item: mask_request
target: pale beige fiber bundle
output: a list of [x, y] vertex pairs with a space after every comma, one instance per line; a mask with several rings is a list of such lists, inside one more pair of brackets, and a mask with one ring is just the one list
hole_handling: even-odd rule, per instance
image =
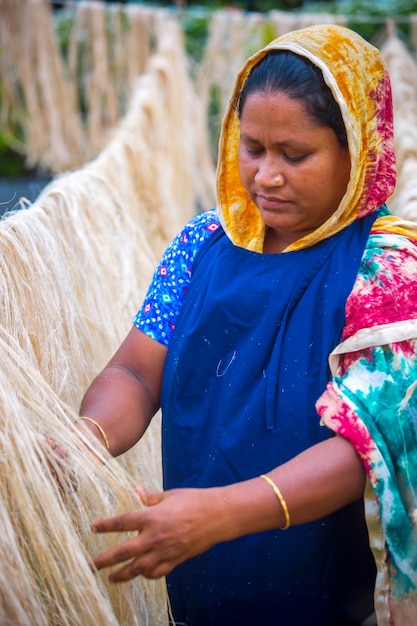
[[274, 31], [274, 37], [278, 37], [290, 31], [305, 28], [309, 26], [323, 24], [346, 24], [346, 16], [333, 14], [323, 12], [310, 12], [306, 11], [294, 12], [288, 12], [277, 10], [271, 10], [269, 15]]
[[[147, 62], [157, 47], [160, 29], [168, 17], [168, 12], [152, 7], [108, 4], [94, 0], [68, 2], [64, 10], [53, 13], [49, 0], [0, 0], [0, 118], [2, 129], [12, 147], [26, 157], [28, 168], [39, 166], [55, 175], [79, 167], [96, 156], [109, 141], [109, 135], [116, 124], [126, 113], [136, 86], [137, 78], [146, 71]], [[61, 50], [59, 40], [67, 42]]]
[[[77, 8], [74, 32], [80, 36], [76, 39], [72, 38], [73, 45], [70, 47], [72, 62], [70, 67], [73, 80], [77, 81], [77, 73], [81, 64], [83, 80], [86, 115], [86, 130], [89, 154], [96, 155], [103, 147], [108, 129], [114, 127], [120, 118], [118, 96], [110, 65], [107, 21], [108, 17], [104, 3], [98, 2], [81, 2]], [[88, 44], [79, 56], [76, 53], [74, 42]]]
[[[165, 624], [167, 620], [165, 581], [148, 582], [140, 577], [128, 585], [109, 587], [105, 573], [93, 576], [87, 564], [90, 556], [117, 541], [119, 537], [96, 537], [89, 531], [93, 519], [139, 506], [132, 487], [141, 481], [151, 488], [160, 488], [159, 415], [136, 448], [119, 459], [107, 459], [103, 466], [71, 431], [84, 390], [95, 374], [102, 368], [130, 328], [132, 316], [140, 304], [161, 251], [194, 212], [196, 185], [205, 175], [197, 170], [198, 158], [194, 122], [198, 106], [184, 65], [181, 33], [175, 21], [167, 20], [161, 29], [156, 53], [150, 58], [147, 70], [139, 79], [127, 114], [113, 131], [110, 142], [93, 161], [74, 171], [61, 175], [48, 185], [33, 205], [22, 201], [22, 209], [0, 221], [0, 284], [2, 307], [0, 317], [0, 348], [2, 352], [0, 398], [1, 471], [0, 476], [1, 512], [3, 533], [0, 539], [3, 581], [0, 587], [0, 624], [17, 626], [50, 624], [75, 626]], [[51, 436], [65, 455], [47, 441]], [[96, 443], [96, 454], [101, 454], [101, 446]]]
[[171, 239], [195, 213], [197, 208], [207, 209], [214, 205], [214, 164], [210, 161], [207, 133], [200, 133], [203, 118], [201, 102], [196, 95], [189, 74], [181, 30], [177, 21], [168, 17], [165, 11], [165, 19], [157, 29], [159, 54], [153, 55], [148, 64], [148, 71], [139, 77], [135, 94], [130, 104], [130, 109], [117, 129], [117, 134], [106, 149], [97, 157], [94, 166], [105, 178], [107, 184], [118, 191], [117, 201], [122, 212], [139, 210], [134, 216], [143, 229], [147, 240], [158, 259]]
[[119, 83], [118, 93], [120, 101], [128, 102], [131, 94], [135, 92], [137, 77], [145, 71], [148, 60], [153, 50], [155, 34], [163, 24], [166, 16], [163, 9], [134, 4], [129, 4], [122, 6], [115, 4], [108, 5], [107, 12], [108, 16], [113, 14], [113, 31], [112, 35], [114, 40], [113, 49], [113, 80]]
[[[109, 586], [104, 576], [92, 573], [89, 564], [90, 556], [113, 544], [116, 538], [92, 535], [89, 524], [95, 519], [140, 506], [133, 494], [133, 485], [116, 461], [105, 458], [106, 464], [100, 463], [71, 431], [71, 411], [53, 392], [37, 368], [32, 366], [26, 353], [0, 328], [1, 363], [0, 368], [0, 446], [0, 519], [2, 531], [0, 535], [0, 623], [4, 626], [88, 626], [166, 624], [165, 593], [162, 582], [152, 583], [141, 579], [122, 586]], [[46, 438], [51, 432], [59, 444], [66, 447], [68, 457], [67, 462], [57, 456]]]
[[397, 183], [396, 188], [388, 203], [391, 211], [395, 214], [413, 221], [417, 221], [417, 66], [414, 53], [410, 52], [396, 34], [392, 23], [389, 24], [388, 36], [381, 47], [381, 53], [386, 63], [391, 78], [394, 110], [394, 128], [395, 146], [397, 161]]
[[[195, 69], [195, 82], [197, 92], [204, 108], [204, 124], [208, 129], [209, 121], [211, 100], [217, 103], [218, 114], [213, 118], [214, 133], [218, 134], [223, 115], [229, 103], [236, 75], [248, 56], [264, 45], [264, 27], [267, 18], [258, 13], [247, 13], [237, 10], [216, 10], [211, 15], [207, 40], [201, 63]], [[215, 140], [214, 152], [217, 152], [217, 144]]]
[[27, 157], [28, 167], [41, 165], [54, 172], [61, 171], [81, 164], [85, 155], [85, 145], [75, 83], [70, 78], [60, 54], [49, 2], [45, 0], [0, 0], [0, 84], [5, 85], [2, 95], [0, 116], [3, 133], [10, 128], [11, 138], [18, 136], [12, 132], [18, 122], [23, 125], [24, 138], [22, 143], [15, 139], [14, 147]]
[[[71, 79], [77, 86], [79, 102], [83, 102], [85, 113], [85, 139], [89, 158], [97, 155], [107, 142], [109, 132], [127, 111], [127, 106], [136, 87], [137, 77], [145, 72], [148, 60], [152, 53], [152, 43], [159, 25], [164, 22], [165, 14], [161, 10], [132, 4], [124, 6], [89, 0], [68, 5], [64, 14], [68, 22], [72, 24], [69, 34], [69, 40], [66, 61]], [[65, 22], [64, 18], [60, 17], [56, 24]]]

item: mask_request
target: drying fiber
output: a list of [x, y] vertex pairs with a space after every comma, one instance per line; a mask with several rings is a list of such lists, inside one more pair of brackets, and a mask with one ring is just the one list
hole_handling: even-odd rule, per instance
[[397, 161], [397, 183], [396, 188], [389, 201], [390, 211], [408, 220], [417, 221], [417, 66], [415, 56], [397, 35], [393, 23], [389, 21], [388, 25], [387, 36], [381, 47], [381, 53], [384, 59], [391, 78], [393, 95], [394, 111], [395, 148]]
[[[66, 48], [58, 47], [57, 22], [46, 0], [0, 0], [0, 76], [2, 88], [0, 123], [16, 149], [25, 156], [29, 165], [43, 166], [56, 176], [32, 205], [22, 198], [19, 209], [0, 220], [0, 348], [2, 352], [0, 386], [0, 503], [1, 539], [0, 625], [5, 626], [151, 626], [168, 624], [165, 581], [147, 581], [139, 577], [127, 585], [109, 586], [106, 573], [94, 574], [88, 565], [91, 556], [120, 540], [115, 536], [94, 536], [89, 529], [94, 519], [141, 506], [133, 491], [138, 481], [158, 490], [161, 484], [159, 414], [140, 443], [121, 458], [111, 459], [100, 445], [81, 440], [71, 429], [84, 391], [130, 330], [132, 316], [140, 305], [159, 257], [168, 243], [196, 211], [214, 206], [214, 159], [209, 146], [208, 120], [215, 98], [219, 119], [228, 101], [235, 74], [248, 55], [283, 32], [328, 19], [308, 14], [295, 17], [276, 11], [265, 17], [234, 11], [213, 13], [202, 61], [191, 80], [180, 24], [168, 11], [133, 5], [119, 6], [92, 1], [72, 3], [59, 20], [59, 29], [67, 25]], [[417, 82], [414, 58], [391, 31], [382, 50], [392, 78], [398, 162], [398, 185], [389, 207], [403, 217], [416, 220], [416, 174]]]
[[92, 378], [106, 363], [131, 327], [131, 318], [139, 306], [163, 248], [195, 212], [197, 187], [205, 175], [197, 171], [199, 160], [194, 122], [201, 118], [184, 59], [182, 35], [175, 21], [166, 19], [159, 29], [155, 52], [149, 57], [146, 70], [139, 76], [126, 114], [110, 133], [108, 142], [96, 157], [79, 168], [56, 176], [33, 204], [22, 199], [20, 208], [0, 220], [0, 287], [3, 306], [0, 311], [0, 347], [2, 351], [0, 393], [0, 485], [2, 534], [0, 540], [1, 561], [0, 616], [1, 626], [46, 625], [89, 626], [167, 624], [165, 580], [147, 581], [140, 577], [127, 585], [109, 586], [106, 573], [93, 574], [88, 564], [91, 556], [119, 540], [116, 536], [100, 537], [90, 533], [90, 524], [96, 519], [140, 506], [133, 489], [139, 481], [156, 490], [161, 484], [159, 428], [161, 416], [157, 415], [144, 438], [125, 456], [111, 460], [97, 441], [94, 455], [72, 430], [82, 395]]
[[71, 80], [61, 56], [49, 3], [42, 0], [0, 0], [0, 74], [2, 86], [0, 116], [2, 132], [9, 133], [10, 144], [27, 159], [28, 168], [42, 165], [53, 172], [60, 171], [77, 166], [83, 161], [86, 149], [83, 135], [82, 120], [78, 105], [76, 85]]

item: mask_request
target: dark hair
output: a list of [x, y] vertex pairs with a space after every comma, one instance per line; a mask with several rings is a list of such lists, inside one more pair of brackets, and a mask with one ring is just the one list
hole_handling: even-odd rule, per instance
[[325, 82], [321, 70], [307, 59], [292, 52], [281, 50], [271, 50], [261, 60], [258, 64], [253, 67], [240, 93], [238, 100], [237, 112], [240, 118], [246, 100], [249, 95], [256, 92], [269, 93], [285, 92], [289, 97], [302, 101], [306, 110], [318, 124], [332, 128], [336, 135], [338, 140], [343, 147], [348, 147], [347, 135], [340, 108], [334, 98], [330, 89]]

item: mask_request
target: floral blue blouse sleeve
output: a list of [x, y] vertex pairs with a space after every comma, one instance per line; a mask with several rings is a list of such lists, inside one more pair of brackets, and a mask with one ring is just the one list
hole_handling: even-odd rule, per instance
[[142, 306], [133, 319], [133, 324], [146, 334], [164, 345], [168, 346], [173, 333], [183, 300], [191, 278], [193, 262], [197, 253], [205, 242], [220, 226], [216, 212], [213, 208], [198, 215], [190, 221], [171, 243], [165, 252], [153, 276]]

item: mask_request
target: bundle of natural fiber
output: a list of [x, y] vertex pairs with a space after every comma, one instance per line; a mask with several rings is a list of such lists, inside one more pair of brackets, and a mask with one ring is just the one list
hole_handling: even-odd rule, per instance
[[[133, 494], [133, 484], [117, 462], [104, 455], [102, 464], [71, 431], [71, 411], [53, 392], [37, 368], [32, 366], [25, 351], [0, 328], [1, 365], [0, 388], [0, 443], [1, 447], [0, 514], [2, 531], [0, 539], [1, 570], [0, 599], [0, 623], [4, 626], [97, 626], [167, 624], [165, 591], [162, 581], [154, 583], [141, 579], [122, 586], [110, 586], [103, 575], [93, 574], [89, 564], [91, 555], [115, 544], [115, 537], [93, 535], [89, 528], [93, 520], [141, 506]], [[55, 444], [66, 454], [58, 453], [48, 440], [52, 432]], [[98, 448], [95, 453], [99, 458], [101, 453]]]
[[[16, 425], [21, 437], [16, 437], [8, 421], [2, 425], [3, 450], [9, 450], [8, 469], [0, 475], [7, 484], [21, 474], [20, 457], [27, 459], [33, 453], [33, 462], [23, 470], [29, 497], [44, 516], [43, 505], [52, 507], [51, 519], [60, 520], [47, 487], [42, 496], [30, 486], [44, 471], [46, 454], [48, 463], [60, 468], [60, 451], [50, 450], [43, 438], [36, 446], [43, 444], [43, 459], [31, 451], [32, 440], [25, 441], [28, 424], [40, 429], [39, 438], [49, 434], [63, 446], [71, 444], [70, 424], [75, 420], [81, 396], [94, 374], [103, 366], [129, 326], [128, 304], [140, 299], [155, 263], [155, 258], [140, 228], [127, 210], [124, 214], [102, 178], [86, 168], [55, 182], [35, 205], [11, 215], [0, 223], [1, 292], [3, 304], [1, 328], [10, 359], [3, 358], [1, 401], [6, 405], [1, 414]], [[111, 491], [114, 501], [121, 499], [125, 508], [134, 483], [143, 482], [157, 488], [160, 483], [159, 427], [157, 418], [141, 443], [118, 463], [116, 477], [123, 478], [123, 467], [130, 480], [108, 482], [107, 474], [99, 474], [91, 488], [96, 495], [103, 489]], [[165, 613], [163, 582], [149, 589], [150, 596], [156, 595], [161, 598], [154, 607], [148, 606], [148, 584], [139, 579], [122, 601], [117, 590], [117, 610], [127, 614], [121, 624], [144, 624], [143, 613]], [[67, 586], [71, 591], [71, 607], [53, 600], [57, 610], [69, 615], [68, 624], [116, 623], [106, 607], [107, 618], [94, 620], [79, 609], [86, 601], [77, 594], [87, 583], [80, 587], [72, 565], [60, 555]], [[78, 552], [84, 555], [88, 547], [83, 544], [89, 525], [94, 519], [94, 502], [89, 491], [77, 491], [77, 508], [65, 510], [66, 519], [58, 522], [65, 527], [83, 525], [85, 533], [67, 553], [70, 560]], [[89, 454], [85, 448], [69, 448], [71, 463], [62, 468], [82, 482], [91, 474]], [[36, 524], [39, 530], [48, 534], [42, 563], [25, 562], [29, 569], [26, 576], [47, 580], [41, 567], [56, 559], [56, 547], [47, 526]], [[50, 612], [43, 604], [43, 595], [50, 596], [39, 582], [33, 589], [33, 603], [40, 602], [39, 611]], [[20, 530], [21, 539], [30, 550], [34, 538], [30, 530], [32, 522], [29, 518], [25, 534]], [[63, 576], [54, 575], [49, 584], [61, 585]], [[15, 557], [9, 546], [8, 558], [13, 564]], [[10, 624], [22, 625], [13, 615]], [[65, 473], [59, 477], [60, 484], [65, 485]], [[19, 378], [19, 371], [28, 375], [28, 379]], [[58, 398], [65, 408], [56, 409]], [[50, 624], [66, 623], [51, 618]], [[86, 602], [85, 610], [91, 610], [91, 603]], [[48, 395], [53, 408], [48, 411]], [[106, 512], [96, 509], [98, 517]], [[142, 607], [133, 611], [133, 603]], [[98, 595], [89, 585], [90, 593]], [[78, 617], [71, 618], [72, 609]], [[14, 526], [13, 515], [9, 525]], [[24, 508], [30, 510], [27, 501]]]
[[53, 14], [49, 0], [1, 0], [0, 45], [2, 52], [0, 56], [0, 115], [2, 130], [11, 146], [26, 156], [27, 168], [38, 166], [54, 174], [77, 168], [97, 155], [107, 143], [112, 129], [126, 113], [139, 76], [145, 72], [148, 60], [157, 47], [158, 31], [168, 16], [166, 11], [134, 5], [118, 6], [92, 0], [70, 3], [61, 11]]
[[347, 20], [346, 16], [322, 12], [310, 12], [306, 11], [296, 12], [288, 12], [277, 10], [271, 10], [269, 14], [274, 31], [274, 36], [278, 37], [290, 31], [304, 28], [312, 25], [325, 24], [345, 24]]
[[57, 24], [69, 24], [67, 61], [68, 71], [73, 81], [77, 86], [79, 104], [83, 104], [85, 124], [85, 141], [88, 148], [88, 157], [91, 158], [98, 154], [107, 142], [109, 132], [125, 114], [136, 86], [137, 78], [146, 71], [147, 63], [153, 51], [153, 41], [157, 36], [157, 30], [167, 17], [164, 12], [155, 8], [133, 5], [119, 6], [90, 0], [68, 6], [64, 14], [56, 20]]
[[194, 175], [196, 166], [193, 119], [196, 104], [182, 60], [182, 39], [177, 23], [169, 20], [164, 24], [163, 35], [145, 73], [139, 78], [129, 111], [114, 131], [110, 142], [94, 160], [79, 169], [54, 178], [32, 206], [22, 201], [22, 208], [0, 220], [0, 289], [3, 306], [0, 315], [0, 345], [3, 353], [0, 390], [2, 461], [0, 488], [4, 534], [0, 544], [4, 576], [0, 597], [0, 624], [19, 626], [29, 624], [114, 625], [166, 624], [167, 617], [164, 581], [149, 582], [139, 578], [128, 585], [109, 587], [104, 574], [93, 576], [88, 565], [91, 555], [116, 542], [115, 536], [96, 537], [89, 532], [92, 520], [139, 506], [133, 488], [139, 481], [154, 489], [161, 485], [158, 415], [140, 443], [120, 459], [110, 459], [97, 442], [94, 456], [71, 429], [84, 390], [130, 329], [132, 316], [141, 302], [162, 248], [194, 213]]
[[394, 24], [390, 21], [388, 25], [388, 36], [381, 47], [381, 53], [386, 63], [391, 78], [392, 86], [394, 110], [395, 145], [397, 161], [397, 183], [395, 191], [389, 201], [389, 208], [396, 214], [406, 219], [417, 221], [417, 81], [417, 65], [414, 57], [401, 39], [396, 35]]
[[[85, 145], [75, 83], [71, 80], [61, 57], [49, 3], [45, 0], [1, 0], [0, 39], [0, 81], [3, 86], [1, 102], [1, 116], [4, 132], [9, 132], [12, 145], [26, 156], [28, 168], [41, 164], [53, 172], [61, 171], [80, 165], [85, 157]], [[21, 144], [17, 138], [13, 144], [13, 137], [19, 137], [15, 127], [22, 124], [23, 138]]]
[[[207, 129], [212, 125], [213, 141], [213, 152], [217, 153], [217, 140], [220, 129], [221, 121], [230, 99], [235, 77], [240, 68], [248, 56], [267, 43], [265, 39], [264, 25], [266, 24], [266, 18], [259, 13], [247, 13], [237, 10], [219, 10], [212, 13], [209, 22], [207, 41], [202, 59], [195, 71], [195, 83], [197, 92], [204, 109], [204, 124]], [[211, 108], [214, 102], [218, 110], [213, 114], [210, 122]]]

